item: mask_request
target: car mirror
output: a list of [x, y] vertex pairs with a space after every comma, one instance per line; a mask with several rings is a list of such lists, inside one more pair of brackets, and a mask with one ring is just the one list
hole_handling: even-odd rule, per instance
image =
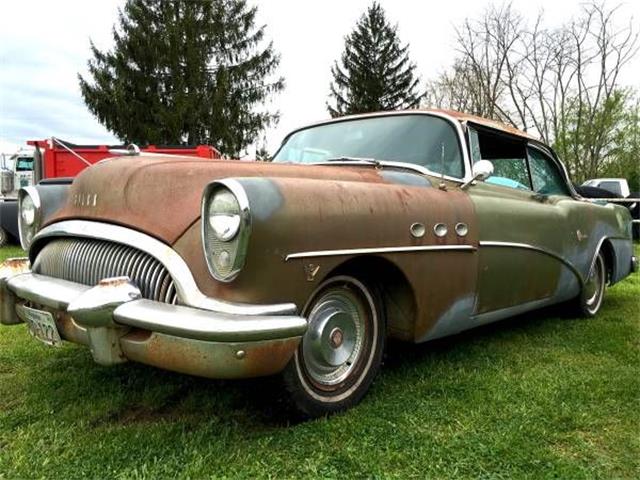
[[464, 183], [461, 187], [461, 189], [465, 189], [479, 180], [484, 181], [492, 175], [494, 171], [494, 167], [492, 163], [488, 160], [480, 160], [473, 164], [473, 175], [472, 179]]

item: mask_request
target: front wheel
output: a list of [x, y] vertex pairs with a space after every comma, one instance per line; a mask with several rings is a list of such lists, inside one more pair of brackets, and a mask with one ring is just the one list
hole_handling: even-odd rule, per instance
[[380, 367], [385, 343], [386, 331], [384, 313], [377, 293], [355, 278], [348, 276], [336, 276], [323, 283], [306, 308], [308, 328], [295, 354], [283, 373], [285, 385], [294, 406], [304, 417], [313, 418], [344, 410], [358, 403], [368, 390]]
[[580, 295], [576, 300], [576, 309], [578, 314], [584, 317], [594, 317], [598, 312], [602, 304], [606, 288], [607, 280], [607, 270], [603, 254], [600, 251], [598, 254]]

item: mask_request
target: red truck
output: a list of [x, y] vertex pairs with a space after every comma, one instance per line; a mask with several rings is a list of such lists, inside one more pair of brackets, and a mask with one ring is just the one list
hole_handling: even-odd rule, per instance
[[159, 146], [151, 145], [141, 148], [134, 145], [78, 145], [52, 137], [45, 140], [31, 140], [26, 143], [34, 148], [32, 153], [23, 150], [13, 157], [9, 158], [9, 163], [3, 162], [0, 171], [1, 187], [0, 208], [0, 246], [18, 239], [17, 195], [20, 188], [40, 183], [67, 184], [84, 169], [103, 159], [120, 155], [147, 154], [168, 154], [214, 159], [221, 158], [220, 152], [213, 147], [205, 145], [191, 146]]

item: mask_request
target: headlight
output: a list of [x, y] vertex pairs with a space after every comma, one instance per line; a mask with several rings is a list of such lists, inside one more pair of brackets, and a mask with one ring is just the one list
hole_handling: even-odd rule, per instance
[[35, 220], [36, 210], [32, 197], [27, 194], [23, 199], [20, 212], [22, 219], [23, 223], [27, 226], [32, 226]]
[[203, 195], [202, 206], [202, 235], [204, 251], [210, 273], [218, 280], [228, 282], [235, 278], [244, 265], [251, 225], [248, 199], [244, 190], [240, 183], [232, 179], [220, 180], [207, 186]]
[[36, 233], [40, 228], [42, 212], [40, 198], [37, 189], [33, 187], [25, 187], [20, 190], [18, 200], [19, 215], [18, 217], [20, 240], [22, 248], [28, 250]]
[[240, 207], [236, 198], [231, 191], [224, 189], [218, 189], [214, 194], [209, 206], [208, 219], [213, 232], [217, 239], [224, 242], [230, 241], [235, 237], [239, 230], [241, 221], [241, 214]]

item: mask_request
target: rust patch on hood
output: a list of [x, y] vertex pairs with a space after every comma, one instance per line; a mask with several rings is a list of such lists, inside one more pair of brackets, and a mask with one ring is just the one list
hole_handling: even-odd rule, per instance
[[[200, 215], [200, 204], [202, 192], [207, 184], [217, 179], [232, 177], [258, 177], [305, 178], [377, 183], [388, 183], [377, 170], [368, 167], [318, 166], [232, 161], [216, 161], [170, 156], [148, 157], [124, 157], [105, 160], [83, 171], [75, 180], [70, 190], [66, 204], [45, 223], [50, 224], [61, 220], [78, 219], [101, 221], [132, 227], [172, 245]], [[92, 198], [91, 202], [82, 201], [86, 198]]]

